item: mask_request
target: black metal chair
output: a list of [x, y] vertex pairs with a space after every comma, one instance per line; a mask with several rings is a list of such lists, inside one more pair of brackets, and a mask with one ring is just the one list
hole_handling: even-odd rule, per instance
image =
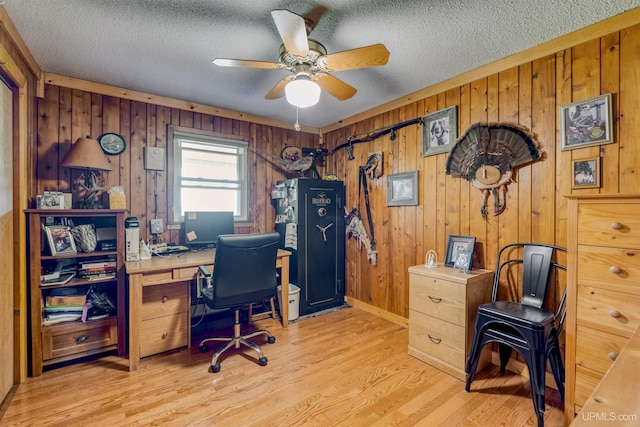
[[235, 311], [234, 333], [233, 337], [215, 337], [203, 339], [200, 343], [200, 350], [204, 352], [208, 351], [207, 343], [211, 341], [228, 341], [225, 345], [216, 351], [212, 357], [211, 364], [212, 372], [220, 372], [219, 356], [231, 347], [240, 348], [240, 343], [258, 352], [258, 361], [261, 366], [266, 366], [268, 361], [259, 346], [247, 339], [266, 334], [268, 343], [275, 343], [275, 337], [265, 330], [259, 330], [246, 334], [241, 334], [240, 309], [247, 308], [253, 303], [261, 302], [275, 296], [277, 283], [276, 276], [276, 262], [279, 240], [279, 233], [265, 233], [263, 234], [239, 234], [218, 236], [213, 276], [205, 266], [200, 266], [200, 290], [205, 303], [212, 309], [231, 309]]
[[[465, 370], [468, 375], [465, 388], [468, 393], [475, 375], [481, 351], [485, 344], [493, 342], [499, 343], [500, 362], [500, 372], [504, 373], [513, 348], [517, 351], [526, 362], [529, 372], [533, 404], [537, 417], [539, 427], [543, 427], [545, 404], [544, 398], [546, 365], [549, 360], [556, 383], [562, 399], [564, 399], [564, 370], [558, 340], [564, 321], [566, 309], [565, 305], [566, 287], [554, 313], [545, 309], [544, 305], [553, 273], [567, 268], [557, 262], [557, 252], [566, 252], [565, 248], [551, 245], [527, 243], [517, 243], [504, 246], [498, 254], [491, 303], [479, 305], [473, 339]], [[522, 272], [522, 296], [519, 302], [497, 300], [501, 273], [511, 271], [517, 266]]]

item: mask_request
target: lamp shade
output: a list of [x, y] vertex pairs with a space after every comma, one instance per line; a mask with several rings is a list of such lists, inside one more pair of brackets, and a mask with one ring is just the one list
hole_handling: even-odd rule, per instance
[[87, 136], [86, 138], [79, 138], [72, 146], [61, 162], [61, 166], [72, 168], [84, 168], [100, 170], [111, 171], [112, 168], [108, 161], [97, 140], [91, 139]]
[[285, 92], [286, 100], [292, 105], [301, 108], [305, 108], [317, 104], [319, 100], [321, 91], [319, 85], [311, 80], [309, 76], [305, 75], [298, 75], [296, 78], [285, 86]]

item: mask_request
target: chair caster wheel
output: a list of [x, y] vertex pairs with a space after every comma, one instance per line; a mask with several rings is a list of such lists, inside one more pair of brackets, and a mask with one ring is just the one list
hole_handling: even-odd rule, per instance
[[268, 361], [267, 357], [260, 357], [258, 361], [260, 366], [266, 366], [268, 362]]
[[268, 336], [268, 340], [267, 340], [269, 344], [271, 344], [275, 343], [276, 339], [274, 336]]
[[219, 363], [215, 363], [217, 364], [211, 365], [211, 369], [213, 373], [217, 373], [220, 372], [221, 368], [220, 364]]
[[199, 347], [199, 348], [202, 353], [206, 353], [209, 349], [207, 345], [205, 344], [201, 344]]

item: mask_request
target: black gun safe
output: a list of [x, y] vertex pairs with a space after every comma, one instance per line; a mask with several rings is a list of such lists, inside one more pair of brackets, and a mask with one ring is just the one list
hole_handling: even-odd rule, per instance
[[344, 183], [340, 181], [331, 181], [303, 178], [295, 178], [278, 182], [276, 194], [271, 194], [276, 207], [276, 231], [280, 233], [280, 247], [291, 252], [290, 265], [290, 282], [300, 287], [299, 315], [305, 315], [344, 304], [345, 286], [344, 282], [345, 270]]

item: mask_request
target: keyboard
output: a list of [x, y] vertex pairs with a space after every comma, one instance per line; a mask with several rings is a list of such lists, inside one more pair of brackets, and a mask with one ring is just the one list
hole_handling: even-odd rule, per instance
[[181, 253], [189, 251], [189, 248], [185, 246], [177, 245], [175, 246], [164, 246], [156, 248], [152, 251], [153, 254], [158, 255], [168, 255], [177, 253]]

